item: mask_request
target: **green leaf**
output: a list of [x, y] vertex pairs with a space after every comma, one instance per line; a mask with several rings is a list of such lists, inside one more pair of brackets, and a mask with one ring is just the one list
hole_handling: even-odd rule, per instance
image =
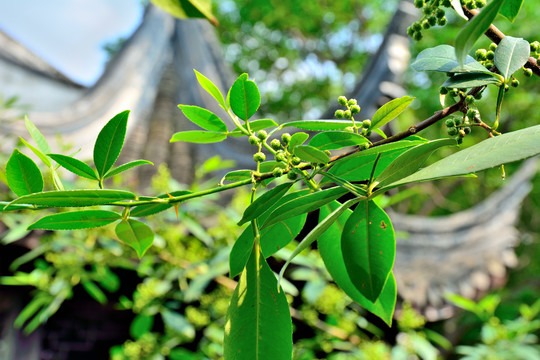
[[26, 141], [24, 138], [20, 137], [21, 142], [31, 150], [35, 155], [39, 157], [42, 162], [48, 167], [52, 167], [50, 160], [43, 152]]
[[259, 253], [254, 250], [233, 294], [227, 314], [225, 326], [224, 351], [224, 357], [228, 360], [264, 359], [281, 360], [290, 360], [292, 356], [292, 326], [288, 304], [283, 290], [277, 288], [277, 281], [271, 269]]
[[[336, 283], [349, 297], [369, 311], [383, 320], [387, 324], [391, 327], [397, 294], [395, 280], [391, 273], [382, 291], [375, 304], [369, 300], [355, 287], [350, 278], [344, 263], [340, 239], [345, 223], [352, 213], [352, 210], [346, 210], [318, 239], [318, 249], [328, 271]], [[319, 218], [321, 222], [324, 219], [341, 205], [339, 202], [335, 201], [321, 208]]]
[[233, 84], [230, 90], [230, 102], [233, 112], [240, 118], [246, 121], [253, 116], [260, 106], [261, 97], [257, 86], [254, 81], [248, 80], [248, 73], [244, 73], [239, 76]]
[[371, 128], [374, 129], [379, 128], [395, 118], [402, 112], [411, 104], [414, 99], [413, 97], [406, 96], [389, 101], [385, 104], [376, 111], [371, 121]]
[[150, 316], [141, 314], [138, 314], [133, 320], [130, 326], [130, 335], [136, 340], [140, 338], [144, 334], [151, 332], [154, 322], [154, 316]]
[[[156, 214], [171, 208], [175, 205], [172, 204], [164, 203], [157, 203], [153, 204], [149, 204], [136, 206], [130, 210], [130, 216], [135, 217], [144, 217]], [[189, 191], [177, 191], [169, 193], [173, 196], [177, 196], [186, 195], [192, 193]], [[169, 194], [163, 194], [157, 197], [162, 199], [169, 198]]]
[[301, 160], [312, 163], [321, 163], [326, 164], [330, 161], [330, 157], [323, 151], [309, 145], [299, 145], [294, 148], [294, 155], [298, 156]]
[[393, 227], [387, 214], [372, 201], [362, 200], [345, 223], [341, 239], [342, 254], [347, 271], [352, 282], [359, 291], [371, 302], [375, 302], [381, 293], [390, 274], [394, 263], [395, 253], [395, 239]]
[[193, 18], [205, 18], [215, 26], [219, 25], [217, 18], [212, 14], [211, 0], [150, 0], [153, 4], [161, 8], [178, 19]]
[[509, 79], [514, 72], [518, 70], [527, 63], [530, 55], [530, 47], [529, 43], [521, 38], [516, 38], [509, 36], [505, 36], [499, 43], [495, 52], [494, 62], [497, 68], [505, 79]]
[[268, 191], [263, 194], [259, 197], [247, 207], [243, 214], [242, 219], [238, 223], [238, 227], [258, 217], [266, 211], [281, 199], [285, 195], [292, 185], [294, 183], [290, 182], [279, 185]]
[[195, 130], [193, 131], [188, 131], [178, 132], [173, 135], [170, 141], [171, 142], [181, 141], [195, 143], [211, 143], [220, 142], [226, 139], [227, 134], [222, 132], [215, 132]]
[[[0, 212], [3, 212], [29, 209], [33, 209], [33, 206], [24, 204], [20, 205], [11, 205], [11, 203], [9, 202], [4, 201], [0, 201]], [[9, 208], [8, 206], [9, 204]]]
[[422, 51], [411, 65], [412, 68], [417, 71], [435, 71], [447, 73], [481, 72], [482, 73], [492, 73], [472, 57], [467, 55], [463, 65], [460, 65], [456, 57], [456, 52], [453, 46], [445, 45], [440, 45], [435, 47], [426, 49]]
[[53, 207], [76, 207], [100, 205], [112, 203], [123, 200], [132, 200], [136, 199], [136, 195], [131, 192], [120, 190], [109, 190], [73, 190], [55, 191], [41, 192], [22, 196], [12, 201], [6, 208], [10, 208], [12, 204], [26, 204]]
[[28, 226], [28, 230], [38, 229], [53, 230], [62, 230], [83, 229], [99, 227], [107, 225], [122, 218], [119, 214], [111, 211], [101, 210], [83, 210], [81, 211], [67, 212], [46, 216]]
[[460, 0], [451, 0], [451, 4], [455, 11], [457, 12], [459, 16], [468, 21], [468, 19], [466, 15], [464, 13]]
[[443, 83], [442, 87], [457, 88], [461, 88], [459, 89], [478, 87], [491, 84], [501, 84], [501, 79], [499, 79], [495, 76], [496, 74], [491, 75], [486, 73], [460, 73], [462, 74], [457, 74], [449, 78]]
[[149, 226], [137, 220], [131, 219], [126, 220], [122, 220], [116, 227], [115, 231], [118, 238], [127, 245], [133, 248], [136, 252], [139, 258], [141, 258], [152, 244], [154, 238], [154, 234]]
[[150, 165], [154, 165], [153, 163], [147, 160], [136, 160], [129, 162], [119, 166], [110, 170], [105, 174], [104, 178], [108, 178], [116, 175], [135, 167], [148, 164]]
[[352, 126], [352, 122], [348, 120], [298, 120], [296, 121], [288, 122], [281, 124], [281, 128], [290, 127], [297, 127], [295, 128], [311, 131], [339, 130], [342, 130], [348, 127]]
[[[307, 216], [305, 213], [291, 218], [284, 219], [272, 225], [260, 230], [260, 237], [261, 251], [266, 258], [272, 255], [291, 242], [301, 231], [305, 223]], [[230, 276], [234, 277], [242, 272], [249, 258], [253, 248], [254, 240], [253, 230], [251, 226], [248, 226], [236, 241], [230, 253], [229, 266], [230, 264]], [[280, 202], [276, 203], [260, 216], [259, 223], [263, 223], [274, 210], [283, 203], [307, 194], [309, 190], [303, 190], [285, 195]]]
[[79, 160], [72, 157], [60, 154], [48, 154], [49, 157], [55, 161], [60, 165], [66, 169], [82, 177], [87, 178], [93, 180], [99, 180], [95, 172], [90, 166], [83, 162]]
[[340, 149], [344, 147], [350, 146], [354, 146], [366, 143], [369, 143], [369, 140], [359, 134], [342, 131], [326, 131], [317, 134], [309, 141], [309, 145], [316, 148], [320, 150], [327, 150]]
[[381, 187], [408, 176], [420, 168], [434, 151], [445, 146], [456, 145], [456, 139], [438, 139], [424, 144], [418, 145], [406, 151], [400, 155], [388, 166], [384, 170], [380, 175], [378, 175], [375, 182]]
[[94, 148], [94, 162], [96, 166], [99, 178], [103, 178], [104, 174], [113, 166], [121, 151], [124, 143], [127, 126], [127, 122], [129, 114], [129, 110], [126, 110], [113, 117], [103, 128], [98, 135]]
[[227, 181], [233, 182], [246, 180], [251, 178], [252, 174], [252, 170], [233, 170], [235, 171], [228, 172], [222, 179], [220, 183], [224, 183], [222, 182]]
[[505, 0], [492, 0], [488, 5], [483, 8], [480, 13], [473, 17], [458, 33], [455, 42], [456, 57], [459, 64], [462, 65], [466, 62], [467, 54], [472, 48], [475, 42], [486, 32], [498, 13]]
[[505, 17], [513, 23], [520, 11], [523, 4], [524, 0], [505, 0], [499, 13]]
[[186, 117], [195, 124], [206, 130], [220, 132], [226, 132], [227, 128], [226, 124], [216, 115], [210, 111], [206, 109], [197, 106], [183, 105], [178, 105], [178, 106]]
[[297, 132], [292, 135], [288, 146], [290, 151], [293, 152], [295, 147], [296, 147], [304, 143], [309, 137], [310, 136], [306, 133], [302, 132]]
[[43, 135], [37, 128], [28, 118], [25, 114], [25, 126], [30, 135], [37, 145], [37, 148], [42, 152], [40, 153], [46, 154], [51, 152], [51, 149], [47, 141]]
[[536, 155], [540, 153], [540, 125], [530, 127], [484, 140], [477, 144], [453, 154], [441, 160], [430, 165], [407, 177], [390, 184], [388, 187], [394, 187], [410, 183], [468, 174], [473, 173], [504, 164], [523, 159]]
[[268, 220], [260, 227], [263, 229], [284, 219], [313, 211], [330, 202], [346, 194], [348, 191], [340, 187], [336, 187], [314, 192], [289, 201], [280, 206], [269, 215]]
[[18, 196], [22, 196], [42, 191], [44, 184], [43, 178], [40, 170], [33, 160], [15, 148], [6, 165], [6, 172], [8, 187]]
[[[278, 125], [274, 120], [270, 119], [260, 119], [258, 120], [254, 120], [249, 122], [249, 125], [252, 132], [254, 132], [272, 127], [277, 127]], [[235, 128], [233, 131], [229, 132], [230, 137], [231, 136], [236, 137], [244, 136], [244, 135], [239, 128]]]
[[218, 88], [213, 82], [203, 75], [196, 70], [194, 70], [195, 73], [198, 81], [201, 86], [221, 105], [221, 107], [227, 110], [227, 106], [224, 98], [221, 92]]
[[103, 291], [93, 282], [88, 280], [83, 280], [82, 279], [81, 284], [90, 296], [103, 305], [107, 303], [107, 298]]

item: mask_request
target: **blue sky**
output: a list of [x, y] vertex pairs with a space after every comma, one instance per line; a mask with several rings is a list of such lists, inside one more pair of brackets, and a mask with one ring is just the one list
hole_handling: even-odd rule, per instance
[[102, 48], [104, 43], [129, 34], [136, 28], [140, 21], [143, 11], [140, 0], [0, 0], [0, 28], [69, 77], [78, 82], [85, 85], [90, 85], [95, 82], [103, 70], [106, 55]]

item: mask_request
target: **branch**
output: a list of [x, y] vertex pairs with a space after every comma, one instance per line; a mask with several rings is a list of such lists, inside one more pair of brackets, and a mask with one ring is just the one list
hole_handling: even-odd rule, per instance
[[[489, 28], [484, 34], [493, 42], [499, 45], [500, 41], [506, 36], [496, 27], [492, 23]], [[533, 57], [529, 57], [528, 61], [524, 66], [532, 70], [535, 75], [540, 76], [540, 68], [538, 64], [537, 59]], [[480, 12], [477, 10], [470, 10], [463, 6], [464, 13], [470, 20], [474, 16]]]

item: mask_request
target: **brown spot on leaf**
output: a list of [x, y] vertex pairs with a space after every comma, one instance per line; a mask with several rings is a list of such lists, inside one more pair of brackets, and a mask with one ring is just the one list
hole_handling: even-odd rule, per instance
[[381, 221], [380, 227], [384, 230], [386, 230], [387, 225], [386, 225], [384, 221]]

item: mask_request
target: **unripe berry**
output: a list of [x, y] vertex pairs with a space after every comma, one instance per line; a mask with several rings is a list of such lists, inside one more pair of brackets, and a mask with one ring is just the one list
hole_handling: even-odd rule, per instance
[[284, 172], [282, 168], [278, 167], [275, 167], [272, 172], [272, 175], [277, 178], [277, 177], [281, 177], [282, 176]]
[[261, 140], [265, 140], [268, 136], [267, 132], [264, 130], [260, 130], [259, 132], [258, 130], [257, 137]]
[[347, 127], [346, 126], [345, 131], [353, 133], [355, 132], [354, 127]]
[[283, 134], [282, 134], [281, 138], [281, 142], [282, 142], [284, 146], [287, 146], [289, 143], [291, 139], [291, 135], [289, 133], [285, 133]]
[[346, 106], [347, 104], [347, 98], [344, 96], [339, 96], [338, 99], [338, 103], [343, 106]]
[[536, 52], [538, 51], [540, 47], [540, 43], [537, 41], [533, 41], [535, 42], [530, 43], [530, 51], [532, 52]]
[[444, 87], [441, 87], [439, 91], [439, 92], [441, 95], [445, 95], [448, 94], [448, 88]]
[[329, 157], [332, 156], [331, 152], [328, 150], [324, 150], [324, 151]]
[[279, 150], [282, 146], [281, 147], [281, 142], [277, 139], [273, 139], [271, 142], [270, 146], [275, 150]]
[[476, 60], [481, 61], [486, 59], [487, 54], [487, 50], [485, 49], [478, 49], [477, 51], [476, 49], [475, 56]]
[[423, 38], [422, 32], [418, 31], [414, 33], [413, 38], [414, 40], [419, 41]]
[[519, 85], [519, 80], [515, 79], [512, 79], [511, 84], [511, 86], [516, 87], [520, 86]]
[[427, 19], [425, 20], [423, 20], [421, 24], [422, 24], [422, 28], [425, 29], [429, 29], [431, 26]]
[[458, 129], [454, 127], [451, 127], [447, 129], [447, 132], [449, 136], [454, 136], [458, 134]]
[[450, 91], [448, 92], [450, 96], [454, 97], [458, 95], [459, 94], [459, 90], [457, 88], [453, 88], [448, 90]]
[[352, 115], [350, 110], [345, 110], [344, 113], [344, 118], [347, 119], [352, 119]]
[[291, 163], [295, 166], [299, 165], [301, 163], [301, 159], [299, 157], [295, 156], [293, 156], [291, 160]]
[[471, 133], [471, 129], [470, 127], [466, 127], [464, 128], [463, 129], [464, 133], [467, 135]]
[[467, 111], [466, 116], [468, 116], [470, 118], [474, 118], [476, 115], [477, 111], [475, 109], [469, 108]]
[[413, 26], [409, 26], [407, 29], [407, 35], [411, 37], [413, 37], [413, 36], [415, 32], [415, 30], [411, 27]]
[[337, 119], [343, 119], [344, 117], [344, 111], [340, 109], [338, 110], [336, 110], [334, 116]]
[[455, 123], [453, 119], [447, 119], [445, 122], [446, 127], [450, 128], [455, 127]]
[[504, 88], [505, 92], [509, 90], [510, 86], [508, 84], [504, 84]]
[[439, 8], [438, 10], [437, 8], [436, 14], [436, 18], [441, 18], [445, 16], [445, 12], [444, 9]]
[[466, 136], [465, 132], [462, 128], [460, 131], [459, 129], [459, 136], [462, 137]]
[[445, 17], [440, 17], [442, 18], [438, 18], [437, 23], [439, 26], [443, 26], [447, 24], [447, 18]]
[[460, 126], [462, 123], [462, 119], [460, 118], [455, 118], [454, 121], [456, 126]]
[[360, 106], [357, 105], [354, 105], [350, 106], [351, 115], [352, 114], [358, 114], [361, 110]]
[[421, 8], [423, 7], [425, 3], [424, 4], [424, 0], [415, 0], [414, 2], [414, 6], [417, 8]]
[[293, 181], [297, 179], [298, 176], [297, 173], [293, 172], [294, 171], [290, 171], [287, 173], [287, 177], [288, 179]]
[[258, 163], [265, 161], [266, 157], [266, 155], [265, 154], [261, 152], [258, 152], [253, 155], [253, 157], [254, 161]]
[[424, 6], [422, 10], [423, 14], [428, 15], [429, 15], [433, 12], [433, 8], [430, 6]]
[[451, 7], [451, 1], [449, 0], [443, 0], [442, 2], [442, 6], [449, 8]]
[[348, 104], [349, 106], [356, 105], [357, 105], [357, 100], [353, 98], [348, 100]]
[[432, 15], [427, 18], [427, 20], [430, 26], [435, 26], [437, 23], [437, 17]]
[[366, 137], [370, 137], [372, 133], [372, 132], [371, 130], [367, 130], [367, 132], [366, 130], [364, 136]]
[[467, 95], [465, 99], [465, 102], [470, 105], [474, 103], [475, 100], [473, 96], [471, 95]]
[[475, 1], [473, 0], [466, 0], [465, 5], [468, 9], [474, 9], [476, 8]]
[[252, 135], [251, 135], [248, 140], [251, 145], [258, 145], [259, 143], [259, 139], [256, 137]]
[[370, 143], [362, 143], [364, 144], [360, 144], [359, 147], [360, 149], [364, 150], [368, 149], [370, 145], [368, 144]]
[[459, 137], [455, 140], [457, 140], [457, 144], [460, 145], [463, 143], [463, 137]]
[[489, 50], [494, 51], [497, 49], [497, 44], [493, 43], [492, 42], [489, 46]]
[[532, 70], [528, 68], [525, 68], [524, 71], [524, 75], [527, 77], [531, 77], [533, 74]]
[[487, 52], [486, 55], [486, 59], [489, 60], [493, 60], [494, 58], [494, 51], [491, 50]]
[[413, 30], [417, 31], [417, 32], [421, 30], [421, 25], [419, 21], [415, 21], [411, 26], [413, 29]]
[[362, 127], [365, 129], [368, 129], [371, 125], [371, 120], [367, 119], [368, 120], [364, 120], [362, 123]]
[[486, 0], [475, 0], [475, 4], [477, 7], [478, 8], [484, 8], [482, 7], [486, 6]]
[[286, 162], [287, 160], [287, 156], [284, 151], [279, 151], [275, 156], [276, 161], [282, 162]]

